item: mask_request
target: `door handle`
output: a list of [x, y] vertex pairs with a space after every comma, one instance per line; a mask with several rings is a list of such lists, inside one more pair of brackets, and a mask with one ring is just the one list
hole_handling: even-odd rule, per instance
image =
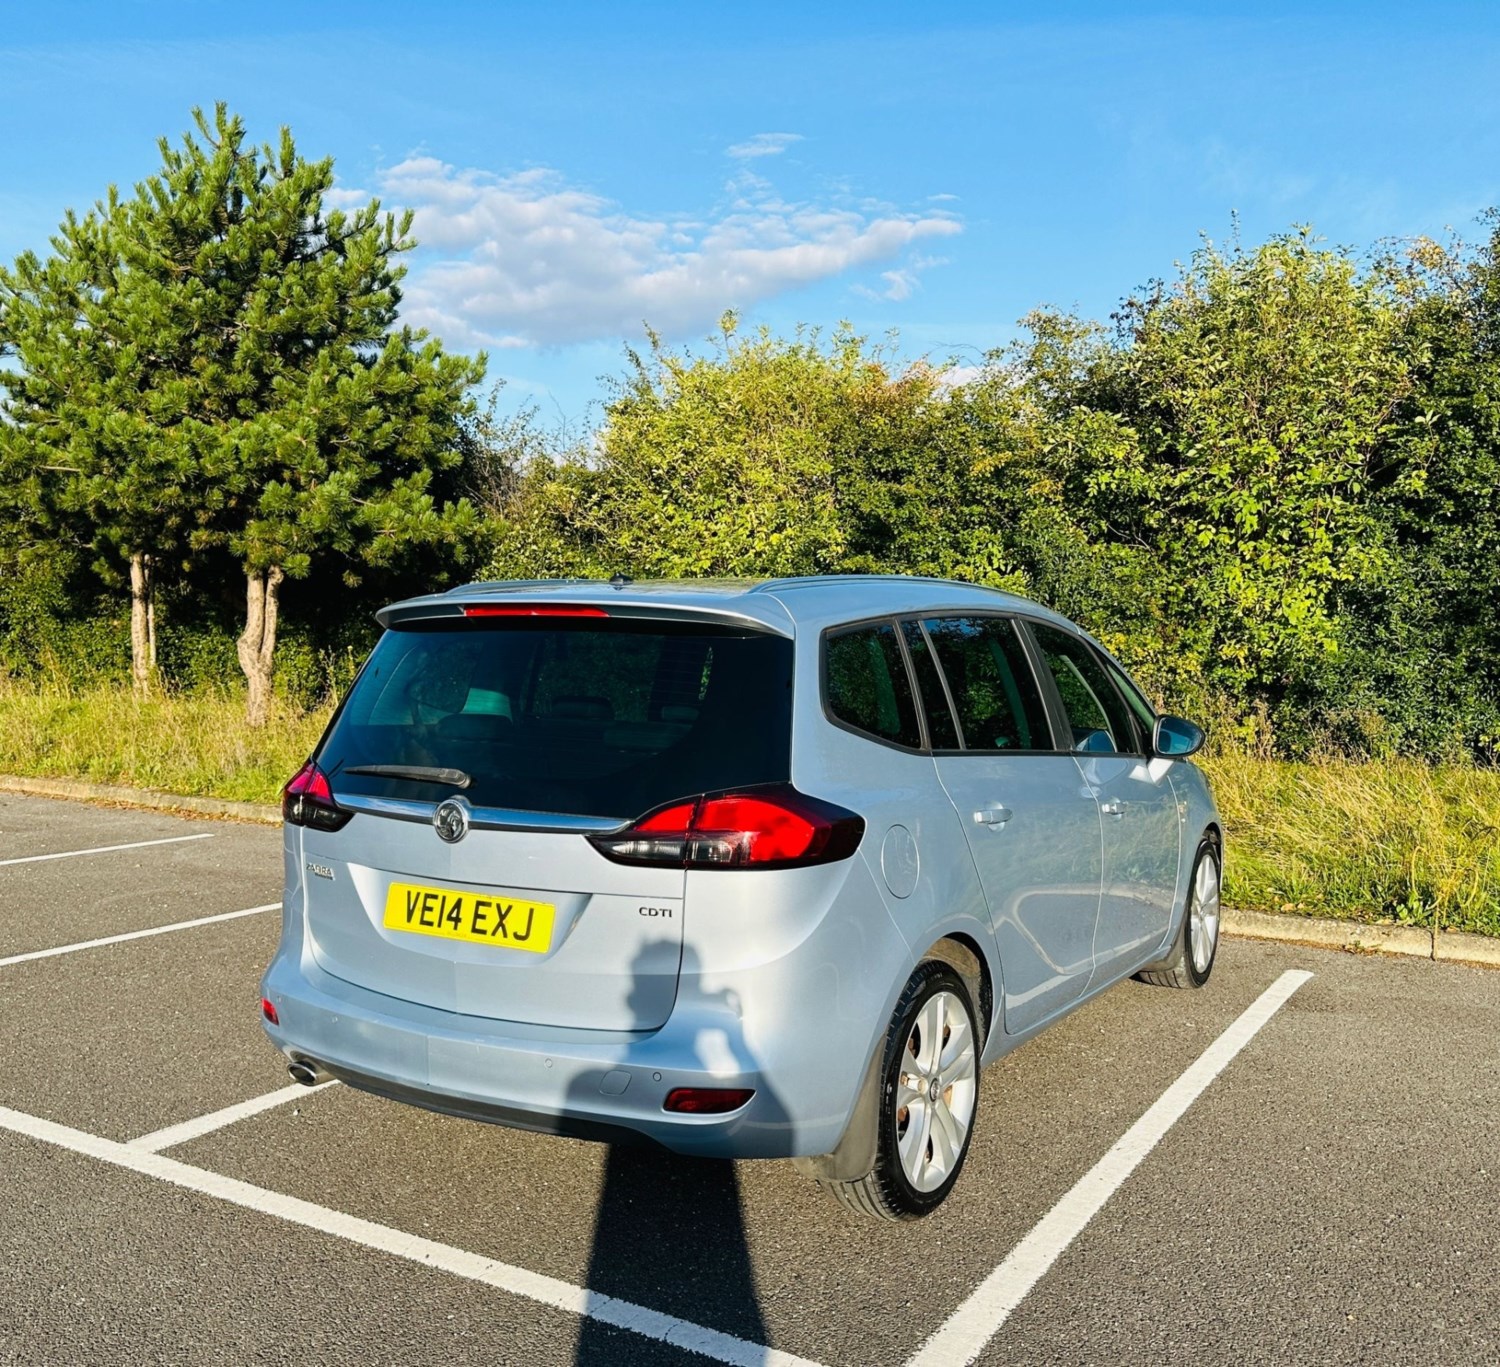
[[1111, 799], [1100, 804], [1100, 810], [1102, 814], [1118, 818], [1124, 816], [1128, 803], [1118, 799]]
[[974, 812], [973, 819], [977, 824], [992, 825], [1002, 825], [1009, 821], [1013, 814], [1010, 809], [999, 803], [990, 803], [983, 808]]

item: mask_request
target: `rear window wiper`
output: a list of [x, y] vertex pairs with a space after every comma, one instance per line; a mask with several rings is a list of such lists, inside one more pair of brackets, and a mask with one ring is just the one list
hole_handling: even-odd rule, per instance
[[373, 764], [348, 767], [342, 771], [348, 774], [451, 785], [463, 789], [472, 783], [471, 775], [456, 768], [391, 764]]

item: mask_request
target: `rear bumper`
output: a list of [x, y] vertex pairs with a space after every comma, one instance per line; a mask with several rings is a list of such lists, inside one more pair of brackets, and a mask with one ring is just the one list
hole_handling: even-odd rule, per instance
[[[746, 1054], [734, 1047], [742, 1022], [725, 1006], [711, 1002], [679, 1008], [662, 1028], [647, 1034], [536, 1028], [443, 1012], [371, 992], [326, 974], [284, 936], [281, 950], [264, 977], [262, 991], [276, 1006], [280, 1024], [262, 1023], [271, 1041], [287, 1058], [309, 1060], [354, 1087], [428, 1109], [518, 1128], [612, 1142], [641, 1140], [683, 1155], [723, 1158], [778, 1158], [825, 1153], [835, 1147], [846, 1125], [852, 1098], [799, 1098], [778, 1094], [774, 1058], [757, 1067], [738, 1066]], [[674, 1114], [663, 1109], [666, 1096], [675, 1087], [749, 1088], [755, 1095], [742, 1109], [721, 1117]], [[718, 1049], [704, 1051], [705, 1035], [723, 1042]]]
[[647, 1135], [614, 1123], [573, 1115], [543, 1115], [492, 1102], [473, 1101], [447, 1096], [344, 1069], [335, 1074], [320, 1063], [320, 1078], [327, 1077], [379, 1097], [445, 1114], [521, 1130], [595, 1142], [659, 1148]]

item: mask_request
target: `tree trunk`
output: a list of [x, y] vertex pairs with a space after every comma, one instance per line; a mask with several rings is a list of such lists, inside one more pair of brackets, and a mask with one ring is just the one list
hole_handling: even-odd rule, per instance
[[247, 723], [254, 728], [265, 724], [269, 714], [279, 595], [279, 590], [285, 576], [282, 567], [274, 566], [263, 572], [247, 571], [247, 604], [246, 627], [237, 644], [238, 659], [248, 683]]
[[155, 668], [154, 615], [153, 605], [154, 591], [151, 556], [136, 551], [130, 558], [131, 612], [131, 657], [133, 690], [138, 697], [149, 697], [153, 689]]

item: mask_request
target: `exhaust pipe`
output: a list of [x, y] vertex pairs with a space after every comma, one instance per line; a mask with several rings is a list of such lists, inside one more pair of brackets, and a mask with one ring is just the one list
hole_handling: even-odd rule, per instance
[[332, 1080], [319, 1064], [309, 1060], [297, 1059], [288, 1064], [288, 1073], [295, 1082], [310, 1087]]

